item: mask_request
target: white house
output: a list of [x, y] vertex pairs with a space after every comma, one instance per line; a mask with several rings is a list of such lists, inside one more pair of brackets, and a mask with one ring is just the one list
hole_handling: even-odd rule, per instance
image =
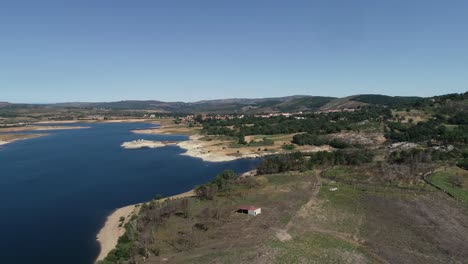
[[237, 212], [240, 213], [256, 216], [256, 215], [261, 214], [261, 208], [258, 208], [254, 206], [239, 206]]

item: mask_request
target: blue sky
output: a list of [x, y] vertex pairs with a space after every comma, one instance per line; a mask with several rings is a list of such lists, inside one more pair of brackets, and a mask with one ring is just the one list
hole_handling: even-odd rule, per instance
[[129, 99], [150, 99], [168, 101], [193, 101], [207, 99], [239, 97], [268, 97], [298, 94], [340, 96], [363, 93], [377, 93], [393, 95], [414, 95], [427, 96], [468, 90], [468, 1], [394, 0], [348, 0], [300, 1], [210, 0], [132, 1], [124, 0], [36, 1], [11, 0], [0, 2], [0, 101], [23, 102], [106, 101]]

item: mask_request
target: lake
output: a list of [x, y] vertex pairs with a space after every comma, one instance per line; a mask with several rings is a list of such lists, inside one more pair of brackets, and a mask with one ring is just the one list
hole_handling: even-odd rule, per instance
[[87, 129], [48, 131], [49, 136], [14, 142], [0, 148], [0, 258], [2, 263], [93, 263], [100, 249], [95, 237], [109, 213], [115, 209], [126, 205], [148, 201], [158, 194], [168, 196], [187, 191], [195, 186], [207, 182], [224, 169], [231, 169], [239, 173], [253, 169], [259, 161], [246, 159], [228, 162], [212, 163], [181, 155], [185, 151], [175, 146], [152, 149], [127, 150], [120, 147], [121, 143], [138, 139], [177, 141], [186, 140], [187, 136], [171, 135], [139, 135], [131, 133], [130, 130], [149, 128], [155, 125], [144, 123], [98, 123], [86, 124], [80, 123], [73, 126], [91, 126]]

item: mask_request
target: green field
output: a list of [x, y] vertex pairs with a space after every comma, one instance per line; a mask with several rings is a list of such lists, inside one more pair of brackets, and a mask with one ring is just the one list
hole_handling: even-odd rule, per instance
[[[435, 185], [444, 190], [452, 195], [456, 198], [468, 204], [468, 171], [458, 168], [450, 168], [445, 170], [437, 172], [430, 177], [430, 181]], [[457, 175], [463, 180], [461, 186], [454, 185], [451, 181], [452, 177], [454, 177]]]

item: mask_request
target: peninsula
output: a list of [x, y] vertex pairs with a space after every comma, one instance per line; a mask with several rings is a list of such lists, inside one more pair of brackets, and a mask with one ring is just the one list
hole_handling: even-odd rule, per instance
[[23, 132], [44, 131], [62, 130], [79, 129], [84, 129], [89, 127], [83, 126], [49, 126], [25, 125], [20, 126], [16, 126], [0, 127], [0, 145], [4, 145], [10, 143], [20, 140], [22, 140], [40, 137], [49, 135], [46, 133], [25, 133]]

